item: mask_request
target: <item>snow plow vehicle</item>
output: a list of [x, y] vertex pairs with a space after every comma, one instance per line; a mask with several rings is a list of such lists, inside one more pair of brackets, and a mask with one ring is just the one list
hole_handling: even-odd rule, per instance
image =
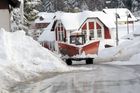
[[86, 61], [86, 64], [92, 64], [93, 62], [94, 57], [93, 59], [93, 57], [83, 56], [82, 55], [84, 52], [84, 55], [92, 54], [96, 54], [98, 53], [99, 43], [101, 41], [97, 40], [92, 40], [87, 43], [86, 44], [85, 35], [73, 35], [71, 36], [70, 37], [70, 43], [62, 42], [58, 42], [58, 47], [59, 51], [62, 55], [62, 59], [64, 59], [68, 65], [71, 65], [73, 60], [75, 61], [79, 61], [84, 60]]

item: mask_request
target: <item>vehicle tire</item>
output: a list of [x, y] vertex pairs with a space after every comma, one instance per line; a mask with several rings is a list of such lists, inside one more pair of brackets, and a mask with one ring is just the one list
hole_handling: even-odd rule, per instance
[[66, 59], [67, 66], [68, 65], [72, 65], [72, 60], [70, 59]]
[[93, 59], [92, 58], [88, 58], [87, 60], [86, 58], [86, 64], [93, 64]]

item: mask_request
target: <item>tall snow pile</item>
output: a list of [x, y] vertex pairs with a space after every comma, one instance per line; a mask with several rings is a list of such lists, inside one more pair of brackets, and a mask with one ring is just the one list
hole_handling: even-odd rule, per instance
[[46, 73], [47, 76], [47, 72], [57, 72], [68, 71], [69, 69], [63, 61], [57, 57], [53, 53], [48, 50], [44, 48], [38, 43], [32, 39], [32, 38], [25, 35], [24, 31], [20, 31], [12, 33], [4, 31], [3, 29], [0, 29], [0, 73], [1, 71], [0, 80], [0, 90], [6, 90], [10, 87], [16, 83], [21, 82], [32, 79], [37, 76], [40, 76], [42, 72], [43, 73]]
[[109, 62], [114, 61], [126, 61], [133, 62], [133, 64], [140, 64], [139, 59], [140, 61], [140, 31], [138, 30], [135, 31], [130, 35], [127, 36], [131, 36], [129, 40], [122, 42], [119, 46], [106, 49], [103, 50], [99, 52], [99, 58], [103, 60], [101, 61], [109, 61], [107, 62], [111, 61]]

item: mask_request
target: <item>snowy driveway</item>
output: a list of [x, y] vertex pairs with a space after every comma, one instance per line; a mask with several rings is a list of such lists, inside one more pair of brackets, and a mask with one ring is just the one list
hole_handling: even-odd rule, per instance
[[[13, 93], [139, 93], [140, 89], [140, 76], [134, 69], [127, 67], [123, 66], [109, 65], [83, 65], [75, 67], [88, 67], [92, 68], [92, 70], [86, 71], [76, 71], [68, 73], [64, 73], [49, 79], [43, 80], [37, 83], [29, 84], [24, 84], [16, 87]], [[139, 65], [138, 67], [140, 67]]]

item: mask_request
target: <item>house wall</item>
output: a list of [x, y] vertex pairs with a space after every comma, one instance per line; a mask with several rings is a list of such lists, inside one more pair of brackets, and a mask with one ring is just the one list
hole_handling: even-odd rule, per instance
[[0, 28], [4, 28], [6, 31], [10, 31], [10, 19], [9, 21], [10, 17], [9, 10], [7, 9], [0, 9]]
[[[90, 39], [99, 39], [97, 40], [106, 39], [111, 39], [110, 32], [108, 28], [101, 22], [97, 19], [96, 18], [94, 19], [89, 19], [82, 25], [80, 29], [82, 32], [86, 31], [87, 38], [86, 38], [88, 42]], [[89, 32], [93, 30], [94, 32], [93, 31], [94, 35], [94, 36], [91, 37], [93, 38], [88, 38], [92, 36], [89, 36], [92, 34]], [[99, 37], [98, 31], [101, 30], [101, 37]]]
[[60, 22], [62, 21], [59, 21], [56, 23], [55, 30], [56, 41], [62, 41], [66, 42], [67, 38], [66, 39], [67, 34], [65, 29], [62, 23]]
[[[96, 19], [89, 19], [86, 21], [85, 22], [81, 27], [80, 30], [82, 31], [86, 31], [88, 33], [87, 36], [86, 42], [90, 41], [91, 40], [100, 40], [99, 50], [104, 49], [106, 45], [107, 46], [115, 46], [115, 39], [114, 35], [115, 33], [113, 32], [116, 32], [112, 29], [110, 29], [106, 26], [99, 20], [95, 18]], [[94, 38], [90, 39], [89, 36], [90, 38], [90, 29], [94, 29]], [[97, 36], [98, 29], [101, 29], [102, 34], [101, 32], [102, 37], [98, 37], [98, 34]], [[94, 24], [91, 24], [92, 21]]]
[[47, 28], [47, 26], [51, 23], [35, 23], [35, 27], [36, 29]]
[[105, 25], [104, 28], [104, 38], [107, 39], [111, 39], [111, 34], [109, 30]]
[[0, 0], [0, 28], [4, 28], [6, 31], [10, 31], [10, 18], [9, 9], [9, 5], [11, 5], [11, 7], [15, 7], [13, 8], [18, 7], [20, 6], [20, 2], [17, 0]]
[[9, 8], [8, 4], [8, 0], [0, 0], [0, 9], [8, 9]]
[[[63, 25], [60, 20], [58, 21], [57, 22], [54, 28], [55, 35], [56, 37], [56, 41], [61, 41], [68, 42], [69, 44], [70, 35], [75, 35], [73, 34], [80, 35], [85, 33], [82, 32], [86, 31], [86, 42], [89, 42], [91, 40], [99, 40], [103, 43], [101, 44], [100, 42], [100, 45], [102, 49], [104, 48], [106, 44], [110, 45], [110, 42], [112, 43], [111, 38], [112, 40], [113, 35], [112, 34], [113, 31], [112, 31], [102, 23], [99, 19], [95, 18], [91, 18], [93, 19], [88, 19], [83, 23], [78, 31], [77, 33], [77, 30], [74, 34], [73, 32], [71, 34], [71, 31], [66, 31]], [[62, 37], [61, 38], [59, 32], [63, 32], [63, 36], [66, 37], [66, 41], [64, 41]], [[94, 38], [90, 38], [90, 33], [91, 35], [90, 31], [93, 30], [94, 30]], [[99, 37], [97, 33], [100, 29], [101, 33], [101, 37]], [[79, 33], [80, 32], [82, 33]], [[112, 44], [111, 45], [113, 46]]]

